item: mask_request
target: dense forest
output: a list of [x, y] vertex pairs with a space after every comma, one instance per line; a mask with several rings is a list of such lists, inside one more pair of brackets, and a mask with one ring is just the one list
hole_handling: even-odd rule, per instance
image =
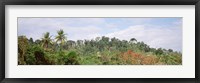
[[22, 35], [18, 36], [18, 64], [21, 65], [181, 65], [182, 63], [182, 55], [180, 52], [174, 51], [171, 49], [156, 48], [152, 48], [148, 45], [143, 42], [138, 42], [135, 38], [131, 38], [129, 41], [125, 40], [121, 40], [114, 37], [115, 38], [104, 37], [106, 36], [98, 37], [94, 38], [96, 39], [86, 40], [79, 40], [75, 41], [71, 40], [67, 40], [67, 36], [64, 32], [63, 30], [58, 30], [57, 33], [53, 39], [49, 32], [44, 33], [43, 37], [40, 39], [36, 39], [34, 42], [33, 38], [29, 38], [29, 39], [25, 36]]

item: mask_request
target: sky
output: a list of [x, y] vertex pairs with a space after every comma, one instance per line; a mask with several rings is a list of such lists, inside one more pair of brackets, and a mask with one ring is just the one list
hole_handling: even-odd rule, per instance
[[39, 39], [41, 39], [44, 33], [46, 32], [50, 32], [51, 38], [54, 39], [57, 34], [57, 30], [63, 29], [67, 37], [67, 40], [75, 40], [73, 41], [80, 40], [89, 39], [94, 39], [97, 37], [105, 36], [110, 38], [115, 37], [121, 40], [128, 40], [128, 41], [132, 38], [136, 38], [138, 42], [139, 41], [142, 41], [147, 44], [151, 47], [158, 48], [172, 49], [176, 51], [182, 52], [182, 18], [180, 17], [172, 17], [160, 18], [153, 17], [149, 18], [18, 18], [18, 36], [24, 35], [28, 38], [32, 37], [34, 40]]

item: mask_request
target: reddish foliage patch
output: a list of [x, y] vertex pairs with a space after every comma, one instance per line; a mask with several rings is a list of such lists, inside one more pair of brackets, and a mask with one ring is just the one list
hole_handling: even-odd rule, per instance
[[133, 64], [137, 64], [148, 65], [154, 64], [158, 61], [157, 57], [153, 56], [145, 56], [138, 53], [133, 52], [132, 50], [128, 50], [127, 52], [121, 54], [121, 57], [125, 63]]

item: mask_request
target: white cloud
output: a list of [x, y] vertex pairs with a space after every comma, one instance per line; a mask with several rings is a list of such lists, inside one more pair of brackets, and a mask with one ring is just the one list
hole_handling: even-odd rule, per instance
[[[64, 18], [66, 19], [60, 18], [19, 18], [18, 21], [18, 35], [26, 35], [29, 39], [31, 36], [34, 40], [39, 39], [42, 37], [43, 33], [48, 32], [50, 32], [50, 35], [54, 36], [51, 38], [54, 38], [57, 34], [57, 30], [62, 29], [63, 29], [66, 34], [67, 32], [69, 38], [67, 39], [74, 40], [80, 39], [87, 38], [85, 39], [90, 38], [90, 39], [94, 37], [94, 36], [98, 36], [102, 29], [95, 25], [99, 25], [104, 23], [104, 19], [100, 18], [76, 18]], [[81, 25], [79, 26], [71, 26], [73, 25]]]
[[[134, 23], [134, 24], [144, 24], [144, 23], [151, 22], [153, 20], [153, 18], [147, 18], [147, 17], [144, 17], [144, 18], [140, 17], [137, 18], [137, 17], [136, 18], [122, 18], [122, 21], [128, 22], [128, 23]], [[155, 18], [154, 18], [155, 19]]]
[[120, 39], [129, 40], [132, 38], [136, 38], [138, 41], [142, 41], [151, 46], [152, 47], [158, 48], [160, 47], [168, 49], [172, 49], [178, 51], [182, 51], [182, 29], [180, 28], [174, 27], [168, 28], [155, 26], [143, 25], [139, 25], [135, 26], [130, 26], [130, 27], [123, 30], [107, 34], [106, 36], [111, 37], [116, 37]]
[[[18, 35], [25, 35], [29, 38], [32, 37], [35, 41], [35, 39], [39, 39], [42, 37], [43, 33], [48, 32], [54, 37], [51, 38], [54, 38], [57, 34], [57, 30], [62, 29], [63, 29], [65, 33], [66, 33], [69, 40], [77, 40], [82, 39], [80, 40], [87, 39], [93, 39], [96, 37], [102, 36], [104, 35], [110, 37], [116, 37], [120, 39], [130, 40], [130, 38], [135, 38], [139, 41], [144, 41], [144, 42], [152, 47], [158, 48], [160, 47], [164, 48], [169, 49], [169, 48], [174, 50], [181, 51], [182, 49], [182, 29], [181, 24], [182, 26], [182, 22], [181, 20], [174, 22], [175, 26], [166, 26], [170, 24], [162, 25], [146, 25], [149, 24], [145, 22], [153, 20], [151, 18], [147, 19], [148, 18], [142, 19], [136, 18], [132, 19], [128, 19], [128, 20], [121, 23], [122, 24], [120, 27], [117, 22], [112, 22], [108, 23], [102, 18], [76, 18], [78, 19], [72, 18], [64, 18], [66, 19], [60, 18], [19, 18], [18, 23]], [[138, 25], [124, 26], [123, 24], [123, 23], [127, 22], [137, 22], [142, 25]], [[123, 20], [126, 20], [125, 17]], [[118, 20], [121, 21], [123, 21], [122, 20]]]
[[91, 39], [95, 37], [100, 36], [100, 34], [102, 30], [101, 28], [93, 26], [85, 26], [83, 27], [65, 27], [61, 28], [68, 34], [68, 39], [71, 40], [79, 40], [82, 39], [80, 40], [87, 39]]

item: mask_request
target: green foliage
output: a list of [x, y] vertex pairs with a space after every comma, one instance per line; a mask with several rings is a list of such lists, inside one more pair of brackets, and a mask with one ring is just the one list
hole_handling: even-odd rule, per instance
[[61, 48], [62, 46], [65, 42], [67, 39], [65, 36], [64, 32], [61, 28], [61, 30], [57, 31], [58, 34], [55, 39], [56, 39], [56, 43], [60, 43]]
[[49, 44], [52, 44], [50, 34], [51, 33], [47, 32], [43, 35], [42, 41], [42, 45], [44, 48], [48, 48]]
[[24, 36], [19, 36], [18, 39], [18, 64], [23, 64], [21, 65], [26, 64], [26, 60], [25, 59], [26, 55], [25, 54], [28, 47], [28, 39]]
[[160, 55], [164, 53], [162, 49], [160, 48], [156, 50], [155, 53], [155, 54]]
[[174, 51], [171, 49], [165, 49], [161, 48], [155, 49], [157, 48], [152, 48], [148, 45], [143, 42], [138, 42], [135, 38], [131, 38], [130, 41], [117, 39], [118, 38], [111, 38], [103, 36], [90, 40], [79, 40], [75, 41], [71, 40], [67, 40], [67, 38], [65, 35], [63, 30], [59, 30], [57, 35], [54, 40], [55, 42], [54, 43], [52, 38], [51, 40], [50, 33], [46, 32], [41, 39], [37, 39], [34, 42], [32, 38], [28, 39], [24, 36], [18, 36], [18, 59], [19, 65], [181, 65], [182, 63], [182, 54], [179, 52]]
[[33, 53], [35, 57], [36, 61], [36, 65], [42, 65], [40, 64], [48, 65], [49, 64], [45, 57], [45, 53], [43, 49], [41, 47], [37, 46], [36, 46], [32, 49], [34, 50]]
[[78, 54], [77, 56], [76, 52], [72, 51], [71, 50], [65, 58], [64, 61], [65, 61], [65, 65], [79, 65], [78, 58]]
[[27, 65], [35, 65], [36, 64], [36, 60], [34, 55], [33, 52], [34, 54], [34, 49], [32, 49], [36, 47], [34, 46], [29, 46], [28, 50], [27, 48], [26, 57], [26, 61]]
[[177, 65], [182, 64], [182, 56], [177, 54], [174, 54], [174, 53], [170, 55], [161, 56], [160, 59], [161, 57], [160, 61], [166, 64], [171, 65]]

